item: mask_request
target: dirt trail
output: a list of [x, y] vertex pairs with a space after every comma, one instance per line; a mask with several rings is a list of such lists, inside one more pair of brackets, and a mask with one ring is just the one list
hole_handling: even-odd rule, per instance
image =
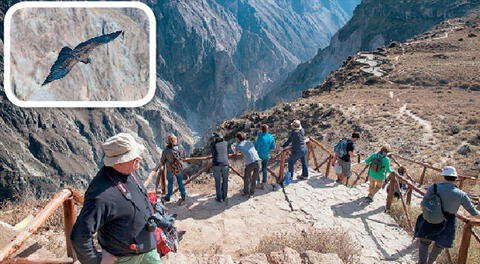
[[383, 190], [378, 193], [374, 202], [370, 204], [364, 203], [363, 197], [368, 193], [368, 185], [364, 184], [351, 188], [341, 185], [330, 179], [322, 177], [318, 172], [310, 171], [312, 176], [308, 181], [295, 182], [285, 188], [285, 196], [281, 189], [275, 190], [259, 190], [254, 198], [248, 200], [238, 194], [240, 178], [234, 177], [228, 205], [215, 202], [213, 195], [201, 194], [190, 194], [190, 198], [183, 205], [169, 204], [170, 212], [179, 214], [178, 228], [187, 232], [181, 244], [181, 253], [201, 255], [219, 254], [230, 255], [236, 260], [242, 255], [251, 254], [255, 247], [263, 237], [269, 236], [276, 232], [289, 231], [301, 231], [307, 227], [324, 228], [336, 228], [347, 231], [358, 244], [361, 249], [360, 262], [365, 264], [374, 263], [415, 263], [416, 255], [416, 248], [408, 234], [396, 224], [394, 220], [384, 212], [384, 207], [386, 195]]
[[433, 131], [432, 126], [430, 122], [421, 118], [413, 113], [409, 110], [407, 108], [407, 103], [405, 103], [399, 110], [400, 114], [409, 116], [410, 117], [420, 124], [423, 128], [425, 132], [424, 134], [424, 138], [425, 142], [431, 141], [435, 142], [435, 139], [433, 135]]

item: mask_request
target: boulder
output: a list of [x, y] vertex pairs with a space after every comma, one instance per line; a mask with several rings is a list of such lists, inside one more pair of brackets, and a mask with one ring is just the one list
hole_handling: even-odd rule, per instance
[[462, 155], [466, 155], [471, 152], [471, 149], [469, 144], [464, 144], [466, 145], [461, 146], [458, 150], [457, 152]]
[[283, 251], [273, 252], [270, 253], [270, 259], [269, 259], [271, 264], [302, 264], [302, 260], [299, 253], [296, 251], [290, 248], [286, 247]]
[[262, 253], [257, 253], [241, 258], [239, 264], [269, 264], [268, 260], [266, 255]]
[[323, 254], [314, 251], [308, 250], [301, 255], [304, 264], [329, 264], [331, 263], [342, 264], [343, 262], [339, 257], [338, 255], [333, 253]]

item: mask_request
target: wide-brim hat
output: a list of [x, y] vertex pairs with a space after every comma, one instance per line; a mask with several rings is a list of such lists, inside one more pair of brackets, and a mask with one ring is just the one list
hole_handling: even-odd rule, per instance
[[127, 133], [120, 133], [116, 135], [107, 139], [102, 145], [102, 147], [105, 153], [104, 165], [107, 166], [113, 166], [111, 165], [127, 162], [142, 156], [141, 155], [146, 148], [141, 144], [137, 143], [134, 137]]
[[291, 125], [294, 129], [298, 129], [302, 128], [301, 125], [301, 124], [300, 120], [294, 120], [291, 124]]
[[441, 176], [456, 177], [458, 177], [457, 171], [456, 171], [455, 167], [451, 166], [448, 166], [444, 167], [441, 173]]

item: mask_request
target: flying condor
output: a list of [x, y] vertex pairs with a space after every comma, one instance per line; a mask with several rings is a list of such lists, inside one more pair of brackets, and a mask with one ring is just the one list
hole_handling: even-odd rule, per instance
[[73, 50], [66, 46], [62, 48], [56, 60], [52, 66], [49, 74], [45, 80], [42, 85], [43, 86], [55, 80], [60, 79], [66, 76], [70, 71], [78, 62], [82, 62], [86, 64], [90, 63], [89, 53], [100, 45], [105, 44], [113, 40], [123, 33], [123, 31], [118, 31], [108, 34], [101, 35], [90, 39], [77, 45]]

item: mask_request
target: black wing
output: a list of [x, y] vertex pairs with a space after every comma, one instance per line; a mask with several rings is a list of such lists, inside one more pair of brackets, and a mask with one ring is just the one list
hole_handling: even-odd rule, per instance
[[86, 41], [81, 43], [75, 47], [75, 51], [80, 51], [88, 53], [89, 52], [98, 46], [102, 44], [105, 44], [113, 40], [123, 33], [123, 31], [117, 31], [112, 33], [108, 34], [101, 35], [90, 39]]
[[49, 74], [45, 80], [42, 85], [43, 86], [55, 80], [60, 79], [67, 75], [70, 70], [67, 66], [69, 64], [69, 60], [73, 59], [72, 51], [73, 50], [68, 47], [63, 47], [58, 56], [57, 59], [52, 66]]

